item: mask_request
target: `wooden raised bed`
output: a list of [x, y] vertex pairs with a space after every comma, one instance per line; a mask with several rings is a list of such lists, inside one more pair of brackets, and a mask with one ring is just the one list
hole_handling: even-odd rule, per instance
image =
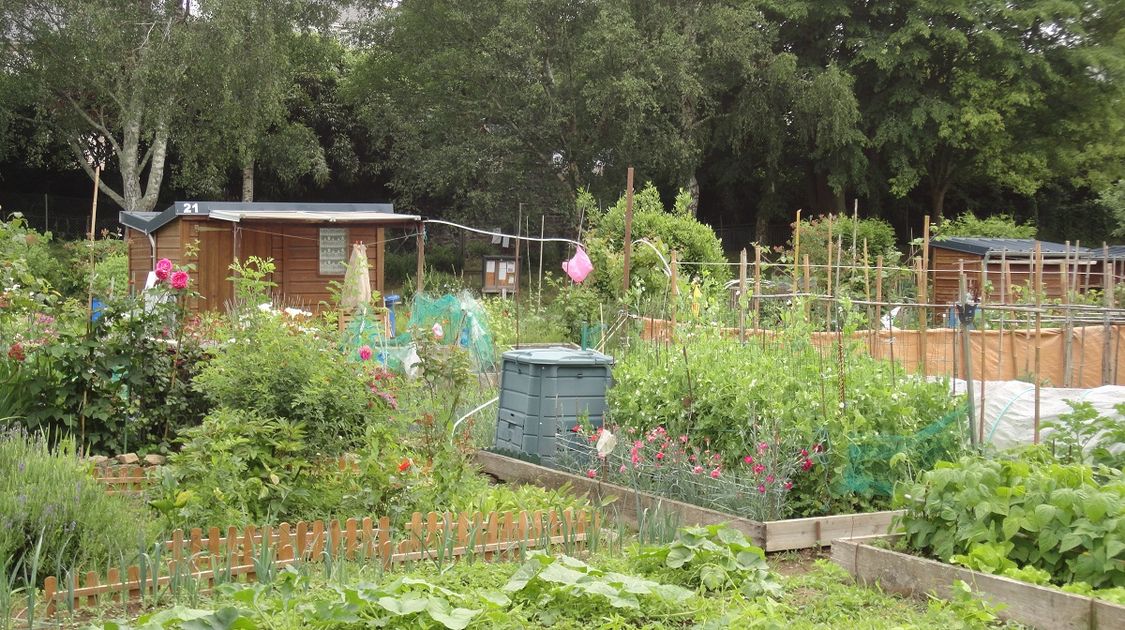
[[551, 488], [558, 488], [568, 483], [576, 492], [588, 495], [595, 501], [611, 498], [617, 498], [613, 505], [617, 518], [633, 525], [638, 524], [638, 511], [645, 511], [677, 514], [682, 524], [708, 525], [726, 523], [742, 532], [757, 545], [769, 552], [828, 546], [833, 539], [887, 533], [899, 511], [889, 511], [760, 522], [584, 477], [486, 451], [478, 451], [476, 459], [484, 472], [509, 483], [520, 484], [534, 484]]
[[877, 540], [893, 541], [898, 537], [882, 535], [833, 540], [831, 558], [855, 577], [861, 584], [876, 584], [883, 590], [906, 595], [921, 596], [932, 593], [948, 599], [953, 582], [961, 579], [991, 603], [1006, 606], [996, 614], [1002, 618], [1044, 630], [1080, 630], [1125, 628], [1125, 607], [1091, 597], [1069, 593], [1000, 576], [983, 573], [924, 558], [870, 545]]

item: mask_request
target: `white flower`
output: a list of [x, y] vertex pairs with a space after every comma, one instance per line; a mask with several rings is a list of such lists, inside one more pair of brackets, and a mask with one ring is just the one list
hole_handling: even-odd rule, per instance
[[610, 454], [614, 449], [617, 443], [616, 437], [608, 430], [603, 429], [601, 434], [596, 444], [596, 449], [599, 456], [604, 458]]
[[272, 311], [272, 304], [267, 302], [268, 303], [263, 303], [258, 305], [258, 310], [264, 313]]

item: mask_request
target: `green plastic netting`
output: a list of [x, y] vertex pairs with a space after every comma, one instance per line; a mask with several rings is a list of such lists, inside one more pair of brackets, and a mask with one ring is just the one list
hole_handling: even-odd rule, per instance
[[962, 405], [912, 435], [890, 435], [868, 434], [851, 436], [843, 474], [836, 476], [832, 489], [834, 496], [852, 495], [890, 497], [893, 492], [894, 481], [903, 475], [895, 468], [908, 462], [918, 470], [929, 470], [940, 460], [949, 458], [958, 452], [962, 440], [968, 406]]
[[398, 328], [404, 331], [391, 338], [387, 338], [382, 322], [361, 312], [357, 313], [343, 333], [341, 342], [346, 352], [353, 353], [364, 344], [371, 347], [377, 358], [394, 371], [409, 371], [417, 361], [413, 336], [421, 331], [435, 331], [435, 325], [440, 326], [442, 344], [456, 345], [467, 349], [477, 371], [493, 370], [497, 360], [492, 337], [487, 325], [487, 316], [482, 306], [467, 290], [456, 295], [448, 294], [438, 297], [422, 294], [416, 295], [411, 304], [409, 319], [404, 327], [400, 324]]

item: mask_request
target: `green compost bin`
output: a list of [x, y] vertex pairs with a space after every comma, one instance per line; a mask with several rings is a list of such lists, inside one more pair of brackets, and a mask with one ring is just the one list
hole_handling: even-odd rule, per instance
[[556, 457], [560, 440], [567, 439], [570, 430], [581, 417], [586, 417], [595, 428], [601, 426], [604, 418], [606, 392], [610, 384], [613, 358], [592, 350], [579, 350], [561, 347], [512, 350], [503, 354], [495, 449], [500, 452], [513, 454], [550, 464]]

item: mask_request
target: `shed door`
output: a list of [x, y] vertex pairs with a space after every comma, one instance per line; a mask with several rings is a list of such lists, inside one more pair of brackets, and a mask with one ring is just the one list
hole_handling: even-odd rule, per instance
[[199, 279], [198, 291], [204, 299], [200, 305], [201, 310], [219, 311], [224, 309], [233, 296], [233, 286], [227, 279], [231, 274], [229, 267], [233, 260], [233, 237], [232, 224], [220, 221], [206, 221], [193, 228], [199, 241], [197, 274]]

